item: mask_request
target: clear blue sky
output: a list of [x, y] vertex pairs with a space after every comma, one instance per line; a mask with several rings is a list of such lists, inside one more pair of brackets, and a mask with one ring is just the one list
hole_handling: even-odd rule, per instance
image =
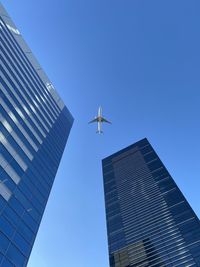
[[[31, 256], [28, 267], [108, 267], [107, 243], [101, 167], [101, 159], [135, 142], [144, 137], [148, 138], [181, 189], [198, 216], [200, 216], [200, 201], [199, 196], [200, 188], [200, 71], [200, 0], [58, 0], [27, 0], [16, 1], [4, 0], [2, 2], [13, 19], [30, 47], [75, 118], [74, 124], [49, 200]], [[94, 117], [99, 105], [102, 105], [105, 116], [114, 123], [104, 126], [105, 135], [96, 135], [96, 126], [86, 124]]]

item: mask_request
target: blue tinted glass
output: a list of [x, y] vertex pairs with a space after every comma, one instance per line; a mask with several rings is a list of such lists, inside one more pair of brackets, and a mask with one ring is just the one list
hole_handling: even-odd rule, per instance
[[17, 246], [23, 253], [24, 254], [28, 256], [30, 252], [31, 248], [30, 246], [21, 235], [17, 232], [16, 232], [14, 237], [13, 240], [14, 242]]
[[4, 234], [0, 232], [0, 251], [3, 253], [5, 253], [7, 249], [9, 244], [9, 240]]
[[200, 241], [200, 225], [199, 221], [163, 164], [146, 139], [145, 139], [110, 156], [102, 161], [104, 170], [115, 170], [110, 173], [104, 172], [104, 190], [105, 194], [107, 227], [109, 247], [110, 267], [149, 266], [153, 266], [157, 267], [166, 266], [170, 267], [177, 266], [196, 266], [199, 257], [197, 247], [191, 247], [189, 251], [189, 245], [194, 243]]
[[14, 267], [14, 266], [9, 260], [4, 257], [3, 260], [3, 262], [1, 264], [2, 267]]
[[23, 266], [23, 265], [25, 258], [21, 252], [12, 244], [11, 243], [8, 249], [7, 254], [6, 254], [10, 261], [14, 263], [17, 266]]
[[0, 219], [0, 230], [4, 233], [9, 237], [11, 238], [15, 230], [14, 228], [5, 217], [1, 216]]

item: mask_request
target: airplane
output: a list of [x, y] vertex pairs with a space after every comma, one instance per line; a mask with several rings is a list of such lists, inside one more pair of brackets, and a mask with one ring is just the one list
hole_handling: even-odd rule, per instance
[[97, 129], [96, 133], [100, 133], [99, 134], [103, 133], [102, 128], [102, 123], [105, 122], [111, 124], [111, 122], [102, 117], [102, 108], [101, 105], [98, 109], [98, 115], [91, 121], [88, 123], [92, 123], [97, 122]]

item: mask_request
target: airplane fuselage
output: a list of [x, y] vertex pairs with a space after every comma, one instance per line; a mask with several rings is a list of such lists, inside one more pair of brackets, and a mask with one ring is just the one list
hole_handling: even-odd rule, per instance
[[90, 123], [95, 122], [97, 122], [97, 133], [101, 134], [102, 132], [103, 134], [102, 127], [102, 123], [105, 122], [110, 123], [110, 122], [106, 120], [106, 119], [102, 117], [102, 109], [103, 108], [99, 107], [98, 112], [97, 118], [96, 116], [95, 119], [91, 121], [90, 122]]

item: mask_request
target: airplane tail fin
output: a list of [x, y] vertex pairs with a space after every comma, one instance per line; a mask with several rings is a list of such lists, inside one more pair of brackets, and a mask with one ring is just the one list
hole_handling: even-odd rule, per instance
[[102, 130], [98, 131], [100, 130], [96, 131], [96, 133], [103, 134], [103, 131]]

